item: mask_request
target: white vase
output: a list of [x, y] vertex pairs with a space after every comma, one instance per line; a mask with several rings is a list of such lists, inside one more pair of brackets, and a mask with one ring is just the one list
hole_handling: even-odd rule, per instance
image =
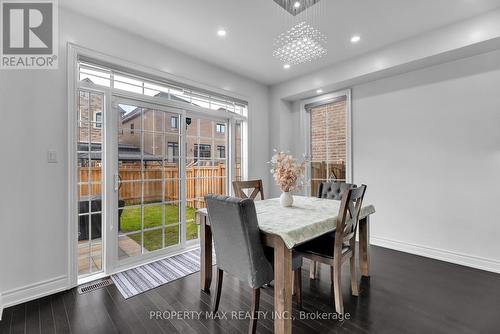
[[280, 202], [281, 206], [286, 207], [291, 207], [293, 203], [293, 195], [290, 193], [292, 192], [282, 192], [281, 196], [280, 197]]

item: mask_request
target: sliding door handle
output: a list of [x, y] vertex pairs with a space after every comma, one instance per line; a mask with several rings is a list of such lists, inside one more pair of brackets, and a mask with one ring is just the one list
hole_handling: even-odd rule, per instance
[[120, 175], [117, 173], [115, 173], [114, 178], [114, 191], [117, 192], [119, 191], [120, 185]]

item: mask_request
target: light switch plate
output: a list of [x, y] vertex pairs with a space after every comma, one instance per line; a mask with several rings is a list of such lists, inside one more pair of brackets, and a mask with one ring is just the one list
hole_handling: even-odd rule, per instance
[[57, 151], [55, 150], [48, 150], [47, 157], [47, 159], [48, 163], [57, 163]]

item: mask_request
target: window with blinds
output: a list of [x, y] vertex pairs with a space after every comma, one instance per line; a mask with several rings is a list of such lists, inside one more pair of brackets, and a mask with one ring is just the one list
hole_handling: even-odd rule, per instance
[[345, 95], [325, 104], [320, 103], [308, 105], [306, 107], [310, 114], [310, 150], [311, 154], [310, 169], [310, 195], [317, 196], [318, 188], [320, 183], [326, 181], [346, 182], [347, 141], [347, 101]]

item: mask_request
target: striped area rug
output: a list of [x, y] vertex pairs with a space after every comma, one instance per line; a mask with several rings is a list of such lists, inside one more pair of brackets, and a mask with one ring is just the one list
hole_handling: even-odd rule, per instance
[[167, 258], [113, 275], [111, 277], [121, 294], [127, 299], [162, 285], [197, 272], [200, 270], [200, 249], [199, 248], [171, 257]]

